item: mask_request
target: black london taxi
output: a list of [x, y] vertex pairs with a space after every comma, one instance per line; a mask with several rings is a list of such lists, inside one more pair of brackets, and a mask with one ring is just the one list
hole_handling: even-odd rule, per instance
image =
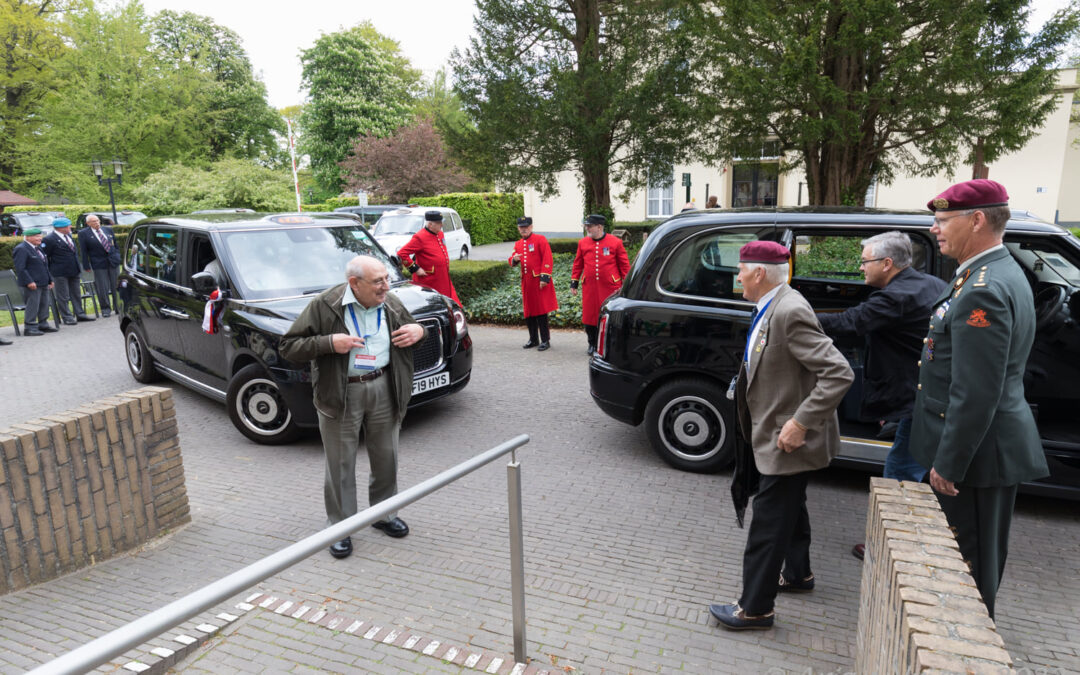
[[[780, 242], [793, 253], [791, 285], [803, 294], [817, 311], [841, 311], [862, 302], [874, 289], [864, 283], [858, 266], [862, 239], [894, 229], [912, 238], [914, 268], [950, 280], [957, 263], [941, 254], [929, 229], [933, 221], [930, 213], [821, 207], [698, 211], [676, 216], [658, 226], [644, 244], [622, 286], [600, 309], [598, 351], [590, 360], [591, 397], [607, 415], [636, 426], [643, 422], [650, 445], [670, 465], [687, 471], [715, 472], [730, 464], [733, 456], [734, 410], [725, 393], [741, 359], [753, 304], [743, 299], [737, 277], [738, 251], [745, 242], [762, 239]], [[1063, 228], [1021, 215], [1008, 221], [1004, 245], [1024, 269], [1032, 287], [1036, 308], [1036, 337], [1025, 375], [1025, 392], [1035, 415], [1052, 476], [1022, 487], [1027, 492], [1080, 498], [1080, 323], [1080, 240]], [[861, 337], [836, 343], [854, 368], [856, 380], [838, 409], [843, 445], [835, 464], [874, 470], [882, 465], [892, 440], [879, 437], [879, 421], [859, 417], [865, 345]]]
[[[471, 378], [472, 342], [463, 310], [448, 298], [432, 290], [411, 285], [358, 219], [348, 215], [227, 213], [156, 218], [138, 224], [128, 235], [120, 278], [121, 322], [128, 365], [135, 380], [146, 383], [165, 377], [226, 404], [231, 421], [242, 434], [261, 444], [280, 444], [294, 439], [303, 428], [317, 427], [309, 364], [288, 362], [278, 353], [278, 342], [314, 295], [345, 280], [345, 264], [357, 254], [371, 255], [388, 263], [392, 290], [427, 332], [414, 351], [415, 370], [411, 408], [459, 391]], [[216, 289], [221, 290], [212, 334], [203, 330], [208, 301]]]

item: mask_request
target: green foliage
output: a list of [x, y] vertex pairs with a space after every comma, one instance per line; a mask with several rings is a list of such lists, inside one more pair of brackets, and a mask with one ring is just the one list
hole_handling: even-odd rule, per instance
[[672, 164], [692, 158], [704, 148], [700, 138], [711, 126], [712, 116], [694, 90], [694, 72], [688, 66], [695, 47], [686, 32], [685, 15], [697, 0], [658, 0], [626, 3], [574, 0], [558, 3], [540, 3], [527, 0], [478, 0], [474, 37], [465, 53], [455, 50], [452, 60], [456, 90], [468, 115], [476, 122], [476, 129], [447, 129], [447, 140], [475, 175], [497, 178], [501, 185], [534, 187], [546, 196], [556, 193], [557, 175], [566, 169], [580, 173], [588, 213], [611, 204], [610, 182], [613, 178], [630, 192], [646, 185], [650, 174], [669, 171]]
[[450, 265], [450, 273], [456, 291], [463, 304], [467, 305], [474, 299], [501, 286], [512, 268], [504, 261], [451, 260]]
[[974, 163], [974, 148], [979, 145], [987, 163], [1025, 145], [1057, 106], [1055, 63], [1067, 38], [1076, 31], [1080, 16], [1075, 2], [1055, 15], [1037, 35], [1025, 30], [1029, 0], [925, 0], [913, 3], [890, 0], [715, 0], [698, 4], [685, 17], [694, 42], [690, 69], [701, 76], [695, 90], [706, 104], [714, 106], [714, 133], [707, 149], [713, 162], [762, 156], [767, 143], [776, 143], [789, 161], [781, 170], [802, 166], [807, 176], [809, 204], [861, 204], [872, 179], [887, 185], [900, 172], [923, 176], [952, 172], [957, 165]]
[[794, 274], [801, 277], [844, 279], [848, 281], [861, 278], [860, 263], [862, 248], [860, 237], [838, 237], [811, 237], [809, 243], [797, 246], [796, 252]]
[[325, 201], [326, 206], [331, 210], [342, 207], [351, 206], [358, 206], [359, 202], [358, 198], [354, 196], [340, 196], [338, 197], [333, 197]]
[[550, 238], [548, 241], [554, 255], [555, 254], [562, 253], [575, 254], [581, 238]]
[[355, 139], [366, 134], [386, 136], [409, 120], [409, 89], [418, 79], [397, 51], [397, 43], [378, 34], [368, 22], [353, 28], [321, 36], [312, 47], [302, 52], [302, 83], [310, 96], [300, 115], [301, 130], [300, 147], [310, 158], [313, 174], [320, 187], [335, 194], [341, 192], [342, 176], [338, 163], [346, 157]]
[[1073, 235], [1080, 237], [1080, 228], [1069, 228]]
[[295, 199], [291, 175], [285, 170], [272, 170], [245, 159], [226, 159], [213, 163], [207, 170], [176, 163], [149, 177], [134, 192], [154, 213], [187, 213], [199, 209], [222, 208], [249, 208], [259, 211], [295, 211]]
[[[507, 274], [500, 285], [480, 294], [464, 304], [469, 322], [517, 325], [524, 325], [520, 285], [520, 273], [515, 270], [513, 274]], [[555, 254], [553, 264], [553, 280], [559, 305], [559, 309], [549, 315], [549, 324], [554, 327], [581, 327], [581, 303], [580, 294], [572, 294], [570, 288], [570, 276], [573, 258], [573, 254]]]
[[[112, 212], [112, 206], [108, 203], [103, 204], [74, 204], [52, 205], [23, 206], [5, 207], [5, 212], [63, 212], [68, 219], [73, 223], [83, 214], [91, 212]], [[167, 215], [168, 211], [156, 211], [146, 205], [137, 203], [116, 203], [116, 211], [138, 211], [150, 216]]]
[[452, 193], [429, 197], [414, 198], [409, 202], [423, 206], [439, 206], [455, 209], [465, 222], [474, 246], [506, 241], [512, 241], [518, 238], [516, 219], [524, 215], [524, 202], [523, 195], [519, 193]]

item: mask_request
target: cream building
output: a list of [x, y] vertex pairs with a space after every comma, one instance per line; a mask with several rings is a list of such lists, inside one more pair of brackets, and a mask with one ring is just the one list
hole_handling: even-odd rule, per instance
[[[1074, 142], [1080, 141], [1080, 129], [1070, 123], [1074, 94], [1078, 89], [1076, 68], [1058, 71], [1058, 105], [1032, 140], [1023, 148], [989, 165], [989, 177], [1006, 185], [1012, 207], [1032, 212], [1044, 219], [1074, 226], [1080, 225], [1080, 149]], [[664, 187], [652, 188], [632, 194], [629, 200], [612, 203], [616, 220], [638, 222], [652, 219], [661, 220], [681, 211], [688, 201], [703, 209], [710, 195], [718, 195], [720, 207], [762, 205], [794, 206], [807, 203], [805, 176], [800, 170], [778, 175], [778, 157], [769, 157], [767, 148], [760, 161], [731, 163], [721, 167], [692, 164], [673, 166]], [[580, 236], [583, 194], [576, 172], [565, 171], [558, 178], [558, 195], [545, 200], [534, 190], [524, 191], [525, 214], [533, 217], [537, 230]], [[943, 174], [932, 177], [898, 176], [891, 185], [874, 185], [867, 196], [866, 205], [884, 208], [917, 209], [950, 185], [971, 176], [971, 166], [957, 163], [951, 179]], [[682, 179], [689, 173], [689, 196]], [[620, 192], [619, 186], [612, 184], [612, 195]]]

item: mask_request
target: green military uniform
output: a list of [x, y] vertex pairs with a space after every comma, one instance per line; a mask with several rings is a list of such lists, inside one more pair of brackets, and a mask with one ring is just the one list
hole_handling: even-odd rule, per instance
[[962, 264], [954, 282], [936, 302], [922, 353], [910, 448], [913, 458], [957, 485], [958, 496], [938, 495], [943, 511], [956, 531], [961, 553], [971, 566], [973, 576], [990, 613], [994, 616], [994, 600], [1005, 564], [1010, 524], [1018, 483], [1049, 475], [1037, 427], [1024, 394], [1023, 375], [1034, 337], [1035, 316], [1031, 288], [1020, 267], [1003, 247], [995, 247]]

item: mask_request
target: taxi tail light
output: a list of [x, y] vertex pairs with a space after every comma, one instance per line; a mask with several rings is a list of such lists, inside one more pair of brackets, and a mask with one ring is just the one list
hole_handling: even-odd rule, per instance
[[608, 321], [608, 315], [605, 314], [600, 317], [598, 328], [597, 347], [597, 354], [603, 360], [606, 356], [606, 332]]

